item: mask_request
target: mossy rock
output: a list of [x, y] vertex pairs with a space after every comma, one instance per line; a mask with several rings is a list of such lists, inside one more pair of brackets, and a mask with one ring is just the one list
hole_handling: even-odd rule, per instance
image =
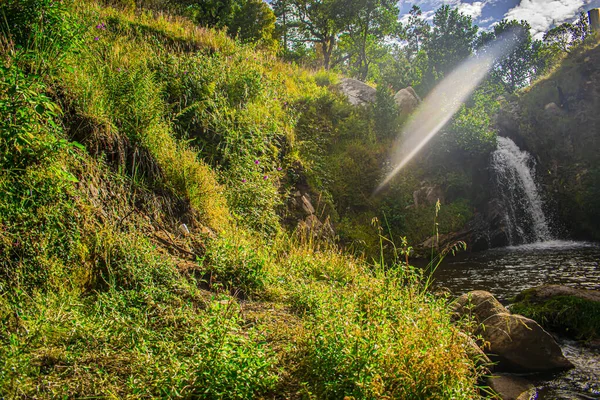
[[548, 285], [526, 290], [517, 296], [510, 309], [514, 313], [523, 315], [533, 319], [548, 330], [579, 340], [591, 341], [600, 339], [600, 297], [598, 291], [576, 289], [553, 285]]

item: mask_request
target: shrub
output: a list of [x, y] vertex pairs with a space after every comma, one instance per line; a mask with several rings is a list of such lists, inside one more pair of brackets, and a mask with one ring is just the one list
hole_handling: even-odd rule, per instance
[[220, 286], [231, 292], [246, 296], [258, 293], [264, 288], [266, 276], [266, 255], [241, 238], [224, 237], [220, 237], [211, 241], [207, 249], [206, 254], [201, 262], [205, 272], [205, 278], [211, 286], [216, 288]]

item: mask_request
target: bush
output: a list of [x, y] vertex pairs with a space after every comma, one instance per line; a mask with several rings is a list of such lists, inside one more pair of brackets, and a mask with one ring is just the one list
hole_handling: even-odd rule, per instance
[[[337, 399], [349, 396], [357, 398], [378, 398], [382, 396], [393, 398], [472, 398], [475, 394], [469, 381], [462, 379], [472, 366], [459, 360], [464, 356], [464, 349], [455, 339], [456, 332], [445, 323], [449, 317], [445, 313], [443, 304], [424, 294], [414, 293], [414, 287], [406, 287], [403, 273], [390, 272], [375, 279], [359, 279], [354, 282], [352, 294], [347, 290], [328, 286], [328, 290], [307, 287], [303, 290], [318, 290], [322, 293], [319, 301], [312, 300], [313, 310], [306, 324], [306, 335], [300, 349], [301, 358], [300, 367], [310, 392], [320, 398]], [[427, 312], [412, 305], [415, 298], [427, 303]]]
[[221, 237], [211, 241], [207, 249], [206, 254], [201, 262], [205, 272], [205, 278], [211, 286], [215, 288], [222, 287], [230, 292], [245, 296], [259, 293], [264, 288], [266, 277], [266, 255], [251, 246], [251, 244], [240, 238], [235, 239], [233, 238]]

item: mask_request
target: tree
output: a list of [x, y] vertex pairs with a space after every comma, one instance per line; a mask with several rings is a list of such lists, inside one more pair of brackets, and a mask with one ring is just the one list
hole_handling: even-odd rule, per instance
[[575, 47], [582, 43], [590, 33], [590, 28], [587, 16], [582, 11], [577, 22], [573, 23], [564, 23], [551, 29], [544, 35], [543, 39], [544, 43], [560, 51], [568, 53], [570, 52], [572, 47]]
[[495, 63], [492, 74], [493, 79], [502, 84], [507, 91], [511, 93], [527, 85], [535, 76], [540, 64], [538, 62], [540, 47], [540, 43], [533, 41], [530, 33], [531, 27], [527, 21], [503, 20], [494, 26], [493, 35], [489, 35], [484, 42], [491, 42], [502, 38], [512, 50]]
[[429, 65], [431, 77], [436, 80], [446, 75], [460, 63], [472, 54], [473, 48], [477, 35], [478, 27], [472, 24], [472, 20], [470, 16], [460, 13], [457, 8], [452, 8], [447, 5], [445, 5], [436, 10], [433, 21], [434, 25], [432, 34], [427, 37], [424, 46], [429, 58]]
[[246, 0], [239, 10], [234, 15], [228, 29], [230, 35], [236, 37], [243, 42], [259, 43], [267, 47], [273, 47], [276, 45], [275, 32], [275, 15], [269, 6], [262, 0]]
[[218, 28], [222, 28], [230, 25], [236, 12], [238, 12], [242, 5], [239, 0], [200, 0], [189, 6], [189, 12], [194, 20], [202, 26]]
[[373, 61], [384, 56], [389, 52], [388, 47], [384, 43], [384, 38], [393, 33], [397, 32], [399, 25], [397, 21], [398, 9], [395, 0], [356, 0], [347, 3], [345, 19], [348, 24], [343, 39], [345, 54], [341, 58], [345, 60], [350, 60], [353, 67], [353, 75], [363, 81], [367, 78], [370, 66]]
[[407, 24], [404, 30], [403, 35], [407, 42], [407, 54], [409, 59], [414, 58], [422, 49], [424, 41], [425, 42], [430, 38], [431, 32], [431, 26], [421, 17], [422, 11], [419, 6], [414, 5], [409, 12], [409, 16]]
[[298, 29], [304, 40], [318, 46], [323, 58], [323, 65], [325, 69], [329, 69], [331, 65], [331, 57], [333, 50], [336, 45], [338, 38], [347, 26], [345, 7], [346, 7], [345, 1], [341, 0], [289, 0], [289, 6], [295, 20], [299, 22]]

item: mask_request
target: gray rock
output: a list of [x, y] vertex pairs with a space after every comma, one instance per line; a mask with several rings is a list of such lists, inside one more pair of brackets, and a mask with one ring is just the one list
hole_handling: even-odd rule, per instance
[[301, 198], [301, 205], [302, 209], [306, 214], [311, 215], [315, 213], [315, 210], [313, 206], [310, 201], [309, 197], [306, 195], [302, 195]]
[[560, 115], [564, 112], [562, 110], [556, 103], [552, 102], [547, 104], [546, 105], [544, 108], [545, 112], [549, 115]]
[[491, 359], [498, 362], [497, 370], [508, 372], [539, 372], [569, 369], [573, 367], [570, 361], [565, 358], [559, 346], [550, 334], [534, 321], [519, 315], [511, 315], [507, 313], [499, 313], [487, 318], [477, 333], [481, 335], [487, 345], [484, 349]]
[[312, 214], [304, 219], [298, 223], [297, 230], [301, 237], [305, 239], [313, 238], [317, 238], [325, 240], [333, 240], [335, 236], [335, 232], [328, 218], [323, 222], [318, 219], [316, 215]]
[[412, 87], [408, 87], [398, 91], [393, 98], [398, 106], [401, 113], [407, 115], [412, 113], [420, 104], [421, 100], [417, 94]]
[[358, 80], [349, 78], [345, 78], [340, 81], [339, 89], [347, 98], [351, 105], [360, 106], [376, 102], [376, 89]]
[[413, 192], [413, 200], [415, 207], [424, 206], [434, 205], [439, 199], [441, 203], [444, 203], [444, 193], [443, 189], [439, 186], [435, 185], [429, 185], [425, 184], [419, 189]]
[[534, 385], [525, 378], [513, 375], [498, 374], [487, 379], [487, 385], [503, 400], [528, 400], [532, 398], [535, 398], [536, 392]]

